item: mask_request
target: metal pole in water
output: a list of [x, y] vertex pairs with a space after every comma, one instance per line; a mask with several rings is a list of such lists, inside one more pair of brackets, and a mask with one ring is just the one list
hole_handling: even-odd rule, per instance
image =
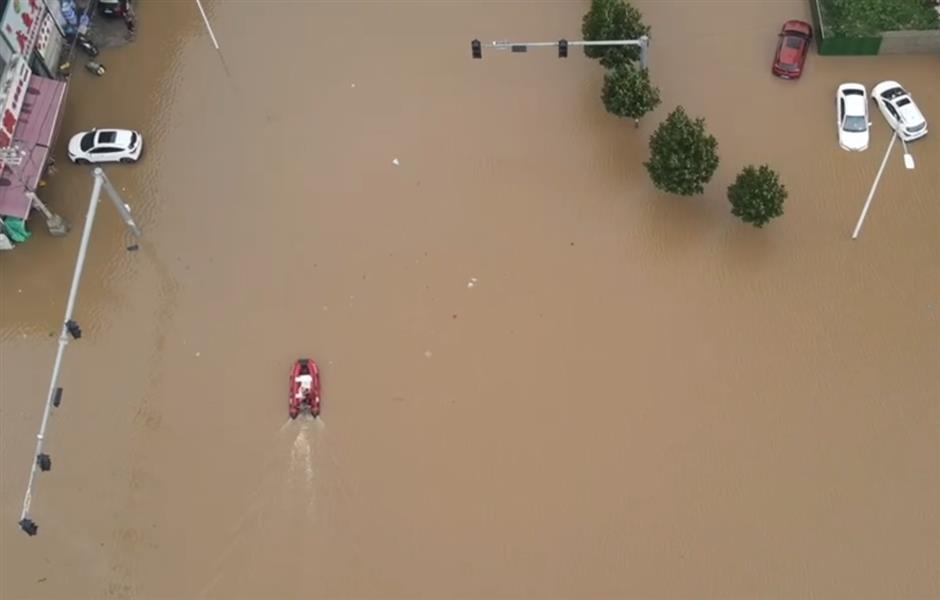
[[218, 51], [220, 48], [210, 23], [206, 14], [204, 10], [200, 0], [196, 0], [197, 5], [205, 24], [215, 49]]
[[857, 239], [869, 209], [875, 193], [878, 186], [892, 149], [899, 135], [892, 135], [891, 140], [883, 158], [882, 162], [871, 188], [861, 214], [852, 235], [853, 240]]
[[[58, 407], [61, 401], [62, 390], [57, 385], [65, 349], [69, 342], [70, 334], [77, 339], [81, 336], [81, 330], [72, 318], [77, 299], [78, 291], [102, 188], [105, 187], [117, 205], [119, 198], [101, 168], [96, 168], [93, 173], [94, 182], [68, 298], [63, 325], [61, 329], [46, 402], [37, 438], [35, 454], [33, 458], [19, 523], [20, 527], [30, 536], [38, 534], [38, 525], [29, 517], [29, 513], [37, 471], [47, 471], [51, 469], [51, 458], [43, 453], [43, 448], [47, 429], [53, 407]], [[140, 236], [140, 231], [132, 220], [126, 206], [120, 201], [119, 212], [122, 212], [122, 218], [126, 214], [125, 222], [133, 235]]]
[[[567, 49], [571, 46], [597, 46], [601, 47], [630, 46], [639, 47], [641, 52], [640, 65], [644, 70], [648, 68], [649, 46], [649, 37], [644, 35], [634, 40], [575, 40], [571, 41], [564, 39], [554, 42], [526, 42], [492, 41], [488, 47], [498, 50], [510, 50], [515, 53], [526, 53], [529, 47], [535, 48], [554, 47], [559, 48], [559, 58], [567, 58]], [[471, 41], [471, 55], [473, 59], [482, 59], [483, 44], [477, 38]]]
[[130, 208], [121, 198], [104, 172], [101, 168], [96, 168], [94, 172], [96, 180], [100, 179], [107, 194], [127, 227], [135, 237], [141, 237], [141, 232], [131, 216]]
[[646, 34], [640, 37], [641, 46], [640, 44], [641, 54], [640, 62], [642, 70], [648, 70], [649, 54], [649, 38]]

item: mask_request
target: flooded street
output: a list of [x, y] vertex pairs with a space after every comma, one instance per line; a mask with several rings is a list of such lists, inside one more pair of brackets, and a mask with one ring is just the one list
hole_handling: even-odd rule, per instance
[[[777, 32], [784, 19], [810, 19], [805, 0], [635, 0], [652, 29], [651, 74], [664, 103], [637, 128], [606, 113], [600, 100], [603, 69], [576, 50], [560, 61], [553, 49], [470, 58], [469, 41], [577, 39], [588, 2], [208, 2], [204, 3], [222, 48], [219, 60], [192, 2], [140, 2], [137, 42], [102, 54], [106, 77], [75, 72], [57, 152], [59, 167], [44, 197], [75, 226], [67, 238], [51, 239], [34, 216], [32, 241], [0, 257], [0, 599], [38, 598], [939, 598], [940, 581], [940, 56], [821, 57], [812, 50], [800, 82], [779, 82], [769, 72]], [[66, 164], [65, 136], [96, 125], [142, 130], [146, 143], [140, 164], [106, 168], [144, 229], [140, 252], [128, 253], [122, 224], [106, 202], [99, 212], [75, 314], [86, 335], [69, 346], [47, 447], [55, 467], [40, 476], [33, 508], [41, 534], [29, 539], [16, 525], [91, 184], [87, 169]], [[872, 86], [885, 78], [905, 84], [936, 131], [910, 146], [919, 168], [906, 172], [896, 147], [859, 240], [849, 238], [890, 138], [888, 126], [873, 107], [871, 148], [858, 155], [837, 148], [834, 91], [845, 80]], [[656, 193], [642, 165], [655, 126], [679, 103], [706, 123], [719, 142], [721, 166], [703, 197], [679, 198]], [[731, 216], [724, 189], [746, 163], [770, 163], [790, 191], [784, 216], [758, 231]], [[287, 421], [287, 371], [300, 355], [317, 359], [323, 376], [323, 420]]]

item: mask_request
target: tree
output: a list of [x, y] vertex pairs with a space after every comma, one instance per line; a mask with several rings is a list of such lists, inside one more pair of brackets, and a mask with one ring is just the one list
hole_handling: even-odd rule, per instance
[[[623, 0], [592, 0], [591, 8], [583, 18], [582, 29], [583, 39], [592, 41], [637, 39], [644, 35], [649, 35], [650, 28], [642, 22], [642, 13]], [[612, 68], [616, 65], [639, 60], [640, 56], [639, 48], [632, 46], [618, 46], [610, 47], [584, 46], [584, 53], [591, 58], [600, 59], [600, 63], [607, 68]]]
[[709, 182], [717, 169], [719, 162], [717, 151], [718, 144], [716, 139], [705, 131], [705, 119], [699, 118], [693, 120], [687, 115], [683, 107], [679, 106], [659, 126], [650, 139], [651, 159], [644, 164], [655, 186], [664, 192], [688, 196], [703, 193], [705, 184]]
[[657, 107], [661, 102], [658, 88], [654, 87], [650, 82], [648, 72], [643, 69], [638, 69], [627, 62], [616, 66], [609, 70], [605, 76], [602, 97], [603, 102], [608, 112], [623, 118], [633, 118], [638, 127], [640, 118]]
[[780, 183], [777, 173], [765, 165], [756, 168], [750, 164], [744, 168], [735, 181], [728, 189], [728, 198], [732, 206], [731, 212], [746, 222], [760, 228], [772, 219], [781, 216], [783, 212], [783, 204], [788, 195], [786, 188]]

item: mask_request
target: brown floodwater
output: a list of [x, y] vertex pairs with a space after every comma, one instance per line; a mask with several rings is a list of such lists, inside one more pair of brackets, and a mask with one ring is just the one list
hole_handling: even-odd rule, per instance
[[[77, 226], [66, 239], [49, 238], [36, 218], [31, 242], [0, 256], [0, 597], [7, 598], [852, 598], [939, 598], [940, 577], [940, 134], [911, 144], [919, 168], [906, 172], [896, 147], [859, 241], [849, 238], [890, 136], [876, 112], [870, 150], [858, 155], [837, 149], [833, 91], [843, 81], [899, 80], [911, 90], [934, 129], [940, 128], [940, 56], [850, 58], [810, 56], [803, 80], [783, 83], [769, 74], [776, 32], [784, 19], [809, 17], [805, 1], [636, 1], [652, 28], [651, 72], [665, 103], [638, 128], [605, 113], [599, 99], [603, 69], [577, 52], [561, 61], [550, 48], [521, 56], [492, 51], [472, 62], [468, 41], [575, 39], [588, 2], [207, 2], [224, 58], [215, 53], [192, 2], [141, 2], [137, 43], [103, 53], [106, 77], [76, 72], [47, 199]], [[145, 229], [139, 253], [127, 253], [122, 225], [107, 202], [100, 209], [76, 313], [86, 335], [65, 353], [63, 405], [53, 415], [48, 444], [55, 468], [40, 477], [32, 510], [41, 532], [31, 539], [16, 528], [23, 494], [91, 182], [86, 170], [64, 164], [65, 136], [91, 126], [134, 126], [146, 135], [144, 161], [107, 169]], [[702, 198], [678, 198], [655, 192], [642, 166], [654, 125], [677, 104], [704, 118], [720, 142], [721, 166]], [[785, 215], [759, 231], [730, 216], [724, 189], [743, 165], [766, 162], [779, 171], [790, 192]], [[317, 358], [323, 371], [323, 420], [287, 420], [287, 374], [294, 358]]]

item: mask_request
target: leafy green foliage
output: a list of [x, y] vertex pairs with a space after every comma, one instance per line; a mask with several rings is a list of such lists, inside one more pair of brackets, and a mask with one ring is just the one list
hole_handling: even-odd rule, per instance
[[655, 186], [664, 192], [688, 196], [703, 193], [705, 184], [709, 182], [717, 169], [719, 163], [717, 140], [705, 131], [705, 122], [703, 118], [692, 119], [687, 115], [683, 107], [679, 106], [659, 126], [650, 139], [651, 159], [644, 164]]
[[779, 182], [778, 175], [765, 164], [757, 168], [750, 165], [743, 169], [734, 182], [728, 189], [728, 198], [732, 206], [731, 212], [743, 221], [760, 228], [772, 219], [782, 215], [784, 202], [788, 195], [786, 188]]
[[636, 68], [629, 63], [622, 63], [609, 70], [605, 76], [602, 94], [602, 100], [608, 112], [617, 116], [637, 120], [656, 108], [661, 102], [658, 88], [654, 87], [650, 81], [648, 71]]
[[863, 37], [876, 36], [884, 31], [909, 30], [926, 30], [940, 28], [940, 16], [927, 0], [820, 0], [826, 35], [833, 35], [853, 37]]
[[[635, 39], [649, 34], [650, 28], [642, 22], [642, 13], [624, 0], [592, 0], [591, 8], [583, 18], [582, 29], [583, 38], [590, 41]], [[640, 56], [639, 48], [632, 46], [602, 47], [584, 46], [584, 53], [591, 58], [600, 59], [601, 64], [607, 68], [612, 68], [616, 65], [639, 60]]]

